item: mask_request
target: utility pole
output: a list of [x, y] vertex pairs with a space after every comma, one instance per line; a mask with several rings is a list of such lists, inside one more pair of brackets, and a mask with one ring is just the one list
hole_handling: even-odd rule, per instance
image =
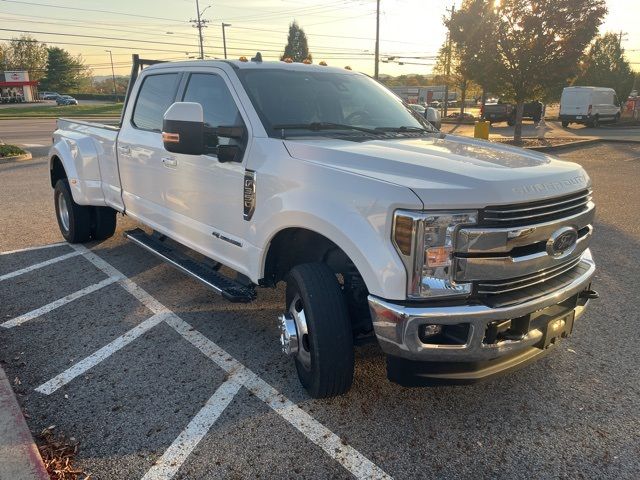
[[199, 0], [196, 0], [197, 19], [191, 19], [190, 22], [194, 24], [194, 27], [198, 29], [199, 43], [200, 59], [204, 59], [203, 37], [202, 33], [202, 29], [206, 28], [206, 24], [210, 21], [201, 19], [201, 16], [207, 8], [211, 6], [207, 6], [203, 11], [200, 11], [199, 4]]
[[232, 25], [222, 22], [222, 28], [223, 40], [224, 58], [227, 59], [226, 36], [225, 33], [225, 27], [229, 27]]
[[622, 43], [623, 37], [626, 37], [627, 35], [627, 33], [626, 33], [621, 30], [620, 31], [618, 37], [619, 45], [619, 49], [622, 49]]
[[375, 52], [375, 57], [374, 78], [377, 80], [379, 76], [379, 38], [380, 16], [380, 0], [376, 0], [377, 5], [376, 8], [376, 29]]
[[[451, 34], [450, 30], [452, 25], [449, 25], [449, 30], [447, 36], [447, 44], [446, 65], [445, 74], [446, 78], [445, 81], [444, 104], [443, 116], [446, 118], [448, 109], [448, 102], [449, 88], [448, 88], [450, 77], [450, 71], [452, 52], [452, 45]], [[451, 10], [451, 20], [453, 17], [455, 9], [455, 5], [452, 5]]]
[[104, 50], [110, 54], [111, 67], [112, 71], [113, 91], [114, 97], [114, 101], [117, 102], [116, 82], [115, 77], [113, 61], [112, 55], [112, 51], [110, 50]]

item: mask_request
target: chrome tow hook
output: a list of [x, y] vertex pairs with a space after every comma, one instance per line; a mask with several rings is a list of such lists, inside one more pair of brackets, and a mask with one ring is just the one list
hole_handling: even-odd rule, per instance
[[292, 315], [288, 313], [279, 315], [280, 328], [281, 332], [280, 339], [283, 353], [287, 355], [297, 355], [299, 346], [298, 339], [298, 335], [295, 321]]

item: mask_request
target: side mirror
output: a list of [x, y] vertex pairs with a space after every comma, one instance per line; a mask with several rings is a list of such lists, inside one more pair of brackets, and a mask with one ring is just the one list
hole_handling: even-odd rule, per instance
[[426, 112], [426, 119], [434, 126], [435, 126], [439, 125], [440, 121], [440, 115], [438, 111], [434, 108], [431, 107], [427, 107]]
[[165, 149], [170, 152], [194, 155], [199, 155], [203, 154], [205, 150], [204, 139], [204, 116], [202, 107], [199, 103], [191, 102], [176, 102], [171, 105], [164, 114], [163, 121], [162, 138]]

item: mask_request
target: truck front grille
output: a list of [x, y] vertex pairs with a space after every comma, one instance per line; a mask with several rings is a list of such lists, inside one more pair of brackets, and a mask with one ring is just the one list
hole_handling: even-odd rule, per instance
[[560, 289], [588, 270], [589, 266], [579, 258], [556, 267], [548, 269], [538, 274], [511, 280], [507, 282], [479, 282], [476, 287], [477, 297], [481, 299], [485, 304], [494, 308], [512, 305], [536, 298]]
[[592, 196], [591, 191], [586, 189], [572, 194], [529, 203], [486, 207], [480, 213], [480, 226], [496, 226], [505, 227], [518, 226], [541, 223], [563, 218], [578, 213], [587, 209]]

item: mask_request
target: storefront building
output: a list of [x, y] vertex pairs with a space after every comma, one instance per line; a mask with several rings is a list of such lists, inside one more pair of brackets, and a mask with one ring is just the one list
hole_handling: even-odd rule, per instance
[[0, 76], [0, 101], [3, 103], [28, 102], [32, 102], [37, 100], [37, 81], [29, 81], [29, 75], [27, 71], [5, 71]]

